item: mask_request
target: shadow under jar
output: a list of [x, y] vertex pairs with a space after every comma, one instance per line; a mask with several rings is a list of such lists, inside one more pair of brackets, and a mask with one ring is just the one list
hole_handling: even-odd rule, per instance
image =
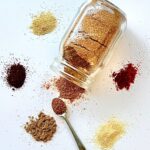
[[52, 70], [59, 74], [68, 80], [86, 89], [90, 87], [90, 85], [96, 74], [102, 67], [106, 65], [112, 54], [112, 49], [114, 45], [118, 40], [126, 28], [126, 18], [124, 13], [116, 6], [110, 2], [106, 0], [92, 0], [84, 5], [80, 10], [76, 18], [64, 37], [60, 46], [60, 53], [59, 57], [55, 59], [54, 63], [51, 66]]

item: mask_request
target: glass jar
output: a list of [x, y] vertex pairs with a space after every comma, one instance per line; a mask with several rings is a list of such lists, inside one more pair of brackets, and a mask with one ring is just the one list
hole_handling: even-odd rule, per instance
[[102, 67], [106, 65], [112, 53], [112, 49], [114, 45], [119, 38], [126, 29], [126, 18], [124, 13], [116, 6], [110, 2], [106, 0], [92, 0], [84, 5], [80, 10], [76, 18], [64, 37], [60, 46], [60, 53], [59, 57], [55, 59], [54, 63], [51, 65], [51, 69], [68, 80], [86, 89], [89, 87], [94, 78], [96, 74]]

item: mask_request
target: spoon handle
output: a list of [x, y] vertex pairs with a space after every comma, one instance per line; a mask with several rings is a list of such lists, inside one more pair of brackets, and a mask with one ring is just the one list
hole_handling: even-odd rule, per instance
[[65, 117], [63, 117], [71, 131], [73, 136], [74, 136], [74, 138], [78, 146], [79, 150], [86, 150], [86, 148], [85, 147], [76, 133], [71, 124], [67, 118], [68, 117], [63, 116]]

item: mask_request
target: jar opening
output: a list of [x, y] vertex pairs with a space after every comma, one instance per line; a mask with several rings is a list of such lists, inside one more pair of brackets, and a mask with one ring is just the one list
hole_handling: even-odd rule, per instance
[[55, 58], [54, 61], [50, 67], [55, 73], [70, 81], [79, 86], [85, 89], [86, 89], [90, 86], [89, 85], [92, 81], [92, 77], [88, 75], [80, 70], [76, 68], [75, 68], [64, 61], [60, 60], [57, 58]]

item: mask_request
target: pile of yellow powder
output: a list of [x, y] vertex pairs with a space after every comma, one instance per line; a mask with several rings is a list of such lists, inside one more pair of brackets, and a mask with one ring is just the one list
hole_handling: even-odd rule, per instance
[[31, 28], [33, 33], [36, 35], [38, 35], [38, 36], [47, 34], [51, 32], [55, 29], [57, 25], [57, 21], [54, 15], [50, 12], [43, 12], [41, 13], [33, 18], [32, 25], [29, 27]]
[[105, 124], [99, 128], [96, 134], [96, 144], [102, 148], [103, 149], [108, 149], [112, 148], [115, 143], [120, 139], [125, 132], [125, 125], [120, 121], [115, 118], [110, 119], [106, 124]]

